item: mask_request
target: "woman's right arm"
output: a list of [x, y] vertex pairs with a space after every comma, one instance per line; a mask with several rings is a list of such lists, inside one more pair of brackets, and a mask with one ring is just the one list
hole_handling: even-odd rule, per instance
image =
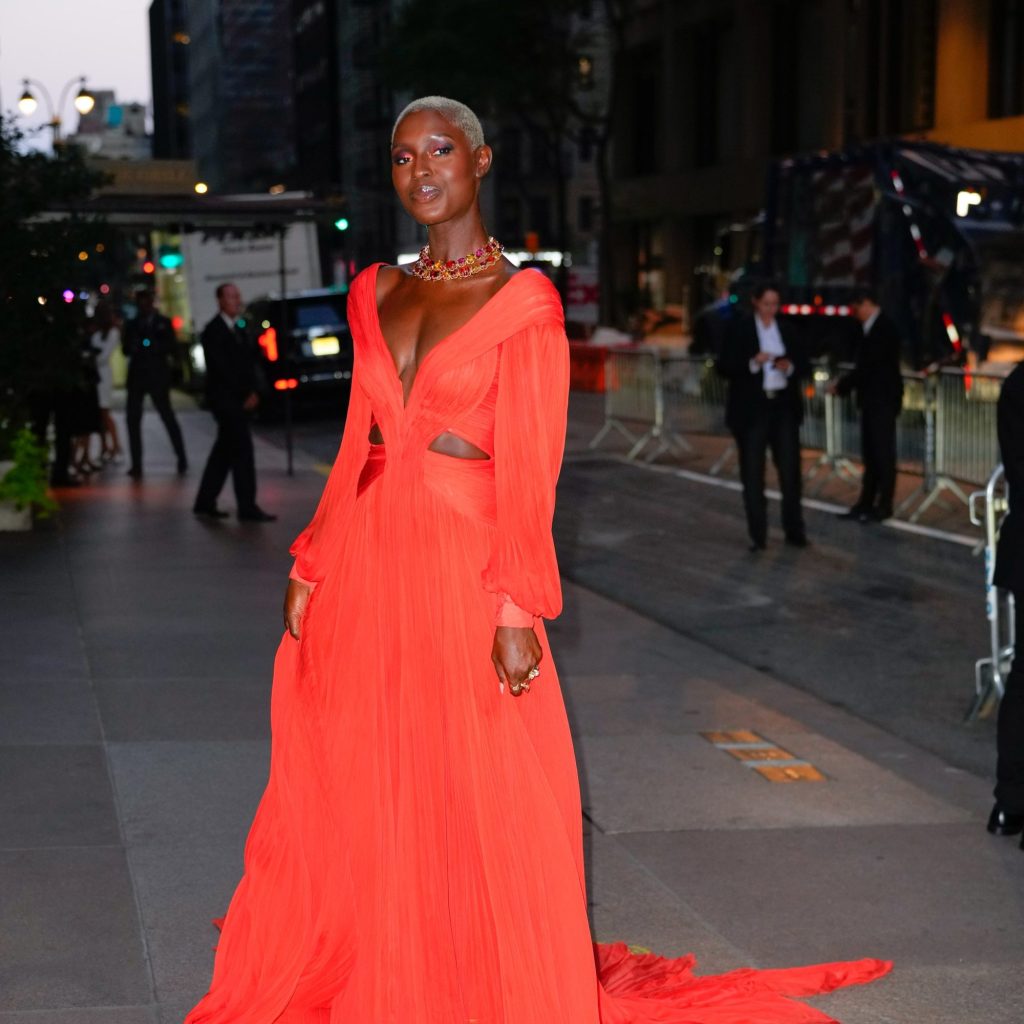
[[292, 636], [298, 638], [301, 619], [314, 588], [326, 575], [331, 551], [335, 549], [347, 526], [350, 510], [355, 499], [358, 480], [366, 459], [371, 418], [370, 400], [359, 383], [358, 368], [353, 371], [350, 399], [344, 431], [337, 455], [313, 518], [291, 545], [290, 552], [295, 559], [290, 575], [285, 601], [285, 624]]

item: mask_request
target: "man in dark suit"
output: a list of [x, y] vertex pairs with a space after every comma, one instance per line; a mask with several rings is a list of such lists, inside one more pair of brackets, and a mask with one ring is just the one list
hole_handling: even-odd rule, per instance
[[[1001, 524], [993, 582], [997, 586], [1013, 592], [1018, 621], [1024, 621], [1024, 363], [1020, 363], [1004, 382], [997, 407], [997, 427], [999, 443], [1009, 494], [1009, 512]], [[997, 782], [994, 793], [996, 802], [988, 823], [988, 831], [1001, 835], [1016, 835], [1024, 831], [1024, 650], [1018, 650], [1005, 684], [1005, 691], [999, 709], [997, 727]]]
[[201, 337], [206, 366], [206, 392], [207, 404], [217, 423], [217, 436], [208, 458], [194, 505], [194, 514], [218, 520], [228, 515], [217, 507], [217, 499], [230, 471], [236, 497], [238, 518], [244, 521], [267, 522], [277, 518], [262, 510], [256, 503], [256, 481], [253, 445], [248, 418], [260, 403], [256, 352], [252, 343], [237, 322], [242, 303], [239, 290], [233, 283], [223, 283], [216, 289], [218, 312], [203, 330]]
[[153, 292], [141, 289], [136, 295], [137, 316], [126, 323], [122, 340], [122, 349], [128, 360], [127, 378], [126, 419], [129, 438], [130, 464], [128, 475], [137, 480], [142, 478], [142, 451], [141, 422], [145, 395], [149, 395], [164, 425], [176, 456], [178, 474], [185, 474], [188, 465], [181, 431], [170, 403], [171, 363], [175, 357], [176, 341], [171, 321], [155, 309]]
[[764, 550], [767, 539], [767, 503], [764, 493], [766, 454], [770, 445], [782, 493], [782, 520], [787, 544], [803, 548], [807, 543], [801, 504], [801, 454], [799, 431], [803, 415], [801, 380], [807, 373], [807, 364], [795, 340], [776, 320], [781, 297], [775, 285], [760, 285], [753, 292], [753, 317], [745, 317], [734, 323], [724, 339], [717, 368], [729, 381], [725, 421], [735, 438], [739, 454], [744, 503], [752, 551]]
[[855, 390], [860, 411], [863, 469], [861, 493], [857, 501], [841, 518], [881, 522], [892, 515], [896, 477], [896, 424], [902, 405], [903, 385], [900, 366], [900, 334], [895, 324], [880, 308], [873, 292], [865, 289], [855, 295], [851, 308], [861, 324], [863, 334], [855, 367], [832, 385], [831, 394], [846, 395]]

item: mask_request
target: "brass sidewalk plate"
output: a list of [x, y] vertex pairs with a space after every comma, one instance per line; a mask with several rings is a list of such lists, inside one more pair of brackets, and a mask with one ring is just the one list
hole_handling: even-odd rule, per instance
[[801, 782], [826, 782], [826, 777], [812, 765], [750, 730], [707, 731], [700, 734], [709, 742], [756, 772], [768, 781], [778, 783]]

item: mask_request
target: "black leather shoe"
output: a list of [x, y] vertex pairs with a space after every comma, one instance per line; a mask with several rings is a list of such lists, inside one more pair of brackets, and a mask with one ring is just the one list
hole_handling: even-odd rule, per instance
[[199, 517], [219, 520], [224, 519], [229, 517], [229, 513], [223, 510], [213, 507], [210, 508], [197, 507], [193, 508], [193, 514]]
[[869, 517], [871, 521], [879, 523], [883, 522], [893, 516], [893, 509], [890, 507], [872, 509]]
[[785, 538], [785, 542], [787, 545], [799, 548], [805, 548], [809, 546], [809, 542], [805, 534], [802, 533], [798, 534], [787, 534]]
[[[987, 831], [992, 834], [1002, 836], [1014, 836], [1024, 831], [1024, 814], [1015, 814], [1005, 810], [996, 803], [990, 815], [987, 826]], [[1021, 846], [1024, 848], [1024, 841]]]
[[134, 480], [141, 480], [142, 476], [143, 476], [142, 469], [134, 466], [127, 471], [127, 475]]
[[253, 522], [269, 522], [276, 521], [277, 516], [266, 512], [258, 507], [237, 514], [240, 521]]
[[867, 512], [858, 506], [855, 505], [846, 511], [842, 513], [837, 514], [837, 518], [845, 520], [854, 520], [862, 523], [867, 521]]

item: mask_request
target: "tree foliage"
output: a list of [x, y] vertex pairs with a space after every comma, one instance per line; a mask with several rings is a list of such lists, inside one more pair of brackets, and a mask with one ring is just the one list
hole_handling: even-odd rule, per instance
[[28, 399], [32, 394], [70, 385], [78, 368], [81, 313], [77, 303], [66, 303], [61, 295], [67, 289], [75, 290], [83, 274], [79, 252], [91, 252], [108, 237], [105, 225], [89, 217], [46, 218], [48, 206], [57, 202], [73, 204], [85, 200], [102, 181], [102, 176], [90, 170], [75, 147], [60, 148], [55, 154], [18, 150], [22, 136], [9, 120], [0, 119], [0, 447], [4, 447], [26, 420]]

